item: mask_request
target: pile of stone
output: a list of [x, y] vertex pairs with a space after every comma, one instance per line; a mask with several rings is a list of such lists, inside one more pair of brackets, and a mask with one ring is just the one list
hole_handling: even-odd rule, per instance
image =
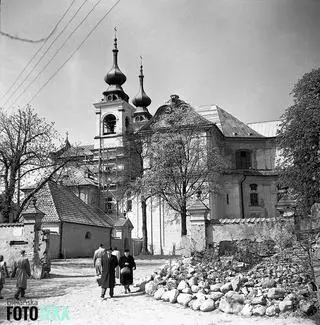
[[246, 316], [276, 316], [282, 313], [297, 312], [312, 316], [317, 310], [317, 303], [313, 286], [303, 264], [293, 259], [282, 259], [277, 255], [265, 259], [250, 269], [244, 269], [248, 266], [243, 263], [235, 263], [227, 259], [216, 261], [204, 259], [200, 255], [176, 260], [172, 263], [164, 265], [161, 269], [139, 283], [137, 285], [149, 295], [158, 300], [174, 303], [197, 310], [208, 312], [217, 309], [223, 312], [233, 314], [240, 314]]

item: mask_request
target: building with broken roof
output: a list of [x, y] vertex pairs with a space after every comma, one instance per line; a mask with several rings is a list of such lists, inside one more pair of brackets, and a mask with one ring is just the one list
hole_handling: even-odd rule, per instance
[[[92, 144], [80, 147], [84, 164], [89, 163], [93, 167], [91, 181], [85, 181], [81, 175], [77, 179], [75, 171], [72, 177], [74, 182], [68, 184], [68, 179], [65, 179], [65, 184], [86, 203], [104, 210], [116, 223], [129, 222], [133, 225], [133, 238], [142, 238], [142, 215], [140, 198], [127, 191], [122, 191], [123, 185], [135, 179], [140, 163], [131, 146], [130, 137], [138, 132], [152, 132], [152, 126], [161, 123], [164, 116], [180, 106], [187, 105], [191, 110], [194, 120], [201, 120], [205, 125], [209, 141], [217, 147], [226, 164], [226, 169], [220, 173], [217, 179], [221, 189], [218, 193], [211, 193], [207, 205], [209, 210], [208, 222], [214, 224], [239, 225], [247, 222], [252, 223], [264, 220], [274, 220], [277, 215], [276, 205], [278, 200], [276, 162], [278, 155], [276, 144], [276, 136], [280, 121], [257, 122], [246, 124], [215, 104], [197, 107], [186, 103], [176, 95], [172, 95], [168, 102], [157, 109], [153, 117], [148, 110], [151, 100], [145, 92], [143, 83], [144, 77], [142, 63], [139, 78], [140, 84], [139, 91], [132, 101], [133, 105], [129, 104], [129, 97], [122, 88], [127, 78], [119, 68], [117, 59], [118, 53], [117, 39], [115, 39], [113, 54], [113, 66], [104, 79], [109, 86], [103, 93], [102, 100], [94, 104], [94, 112], [96, 116], [96, 134]], [[147, 200], [147, 219], [148, 241], [150, 250], [156, 253], [170, 253], [178, 246], [180, 239], [180, 219], [160, 197], [152, 197]], [[72, 146], [63, 151], [63, 155], [72, 154]], [[89, 189], [95, 187], [99, 189], [99, 193]], [[215, 234], [211, 232], [209, 242]], [[190, 219], [186, 223], [190, 228]]]

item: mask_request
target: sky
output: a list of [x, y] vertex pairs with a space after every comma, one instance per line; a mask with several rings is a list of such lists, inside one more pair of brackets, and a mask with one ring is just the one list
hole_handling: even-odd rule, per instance
[[[292, 102], [291, 91], [294, 85], [303, 74], [320, 66], [320, 0], [131, 0], [121, 0], [71, 59], [31, 102], [32, 107], [42, 116], [55, 123], [55, 127], [63, 138], [68, 131], [70, 142], [91, 145], [96, 134], [94, 103], [100, 101], [107, 86], [103, 79], [112, 66], [112, 50], [115, 25], [118, 31], [119, 67], [128, 77], [123, 87], [131, 101], [139, 89], [138, 77], [141, 54], [143, 56], [145, 91], [153, 99], [149, 109], [152, 114], [174, 94], [194, 106], [216, 104], [245, 123], [278, 119]], [[25, 89], [49, 60], [73, 29], [92, 8], [98, 0], [88, 0], [56, 44], [49, 50], [40, 66], [31, 73], [25, 84], [17, 87], [31, 70], [32, 66], [21, 76], [12, 91], [0, 102], [0, 106], [10, 111], [26, 105], [33, 96], [75, 49], [116, 0], [102, 0], [85, 22], [73, 35], [55, 58], [29, 88]], [[47, 36], [73, 0], [2, 0], [0, 27], [2, 31], [23, 38], [36, 40]], [[10, 39], [0, 35], [0, 98], [4, 95], [42, 43], [28, 43]], [[46, 49], [84, 0], [75, 0], [74, 5], [45, 47]], [[13, 103], [21, 93], [19, 100]]]

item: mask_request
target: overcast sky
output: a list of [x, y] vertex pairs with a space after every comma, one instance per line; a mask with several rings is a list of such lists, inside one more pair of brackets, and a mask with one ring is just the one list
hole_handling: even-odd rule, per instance
[[[149, 112], [154, 113], [158, 107], [166, 102], [171, 94], [178, 94], [180, 98], [194, 105], [216, 104], [244, 122], [252, 122], [278, 119], [292, 100], [289, 94], [295, 82], [306, 72], [320, 66], [320, 1], [316, 0], [145, 0], [121, 0], [112, 12], [95, 31], [84, 45], [59, 73], [32, 102], [34, 108], [50, 121], [54, 121], [57, 129], [63, 136], [68, 130], [72, 142], [91, 144], [96, 133], [93, 102], [99, 102], [107, 86], [103, 79], [112, 65], [113, 27], [118, 26], [119, 67], [127, 75], [127, 82], [122, 86], [132, 100], [138, 90], [139, 56], [144, 56], [145, 90], [152, 100]], [[20, 37], [38, 39], [49, 34], [72, 0], [2, 0], [1, 17], [1, 30]], [[21, 42], [0, 36], [0, 97], [9, 88], [29, 60], [41, 45]], [[79, 44], [95, 24], [113, 4], [116, 0], [102, 0], [94, 12], [68, 42], [64, 48], [33, 85], [24, 94], [16, 104], [24, 106], [43, 84]], [[59, 42], [49, 51], [40, 67], [36, 69], [27, 83], [19, 89], [6, 106], [10, 105], [46, 63], [71, 31], [89, 11], [97, 0], [89, 0]], [[84, 0], [77, 0], [62, 24], [66, 23]], [[60, 27], [52, 39], [60, 32]]]

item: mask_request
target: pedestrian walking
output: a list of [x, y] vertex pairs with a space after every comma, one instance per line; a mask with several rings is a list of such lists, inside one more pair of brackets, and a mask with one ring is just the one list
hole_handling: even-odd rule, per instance
[[120, 283], [124, 286], [125, 292], [126, 295], [129, 292], [131, 292], [130, 287], [131, 284], [133, 284], [133, 270], [137, 269], [136, 268], [136, 265], [133, 256], [129, 255], [129, 250], [127, 248], [124, 252], [124, 256], [121, 257], [119, 262], [120, 270]]
[[102, 267], [101, 284], [101, 298], [103, 299], [105, 295], [107, 289], [109, 288], [109, 294], [111, 298], [112, 298], [114, 294], [115, 280], [115, 269], [118, 265], [118, 261], [116, 257], [117, 256], [112, 255], [112, 248], [108, 248], [103, 256], [102, 255], [101, 262]]
[[6, 263], [4, 260], [4, 259], [3, 255], [0, 255], [0, 299], [3, 299], [3, 295], [2, 297], [1, 293], [4, 286], [6, 277], [9, 277], [7, 268]]
[[[120, 252], [116, 246], [112, 252], [112, 256], [113, 255], [117, 257], [118, 264], [119, 263], [120, 257]], [[119, 264], [116, 268], [116, 278], [119, 279], [120, 277], [120, 271]]]
[[98, 276], [100, 276], [102, 272], [101, 262], [101, 258], [104, 253], [105, 249], [103, 244], [100, 244], [99, 248], [96, 250], [95, 250], [93, 258], [93, 264], [95, 268], [97, 277]]
[[17, 282], [16, 284], [17, 290], [14, 297], [17, 299], [19, 299], [20, 294], [22, 299], [25, 295], [25, 291], [27, 287], [27, 278], [31, 276], [30, 264], [28, 259], [25, 255], [25, 250], [20, 251], [20, 258], [16, 261], [14, 263], [13, 271], [11, 275], [12, 278], [17, 277]]

